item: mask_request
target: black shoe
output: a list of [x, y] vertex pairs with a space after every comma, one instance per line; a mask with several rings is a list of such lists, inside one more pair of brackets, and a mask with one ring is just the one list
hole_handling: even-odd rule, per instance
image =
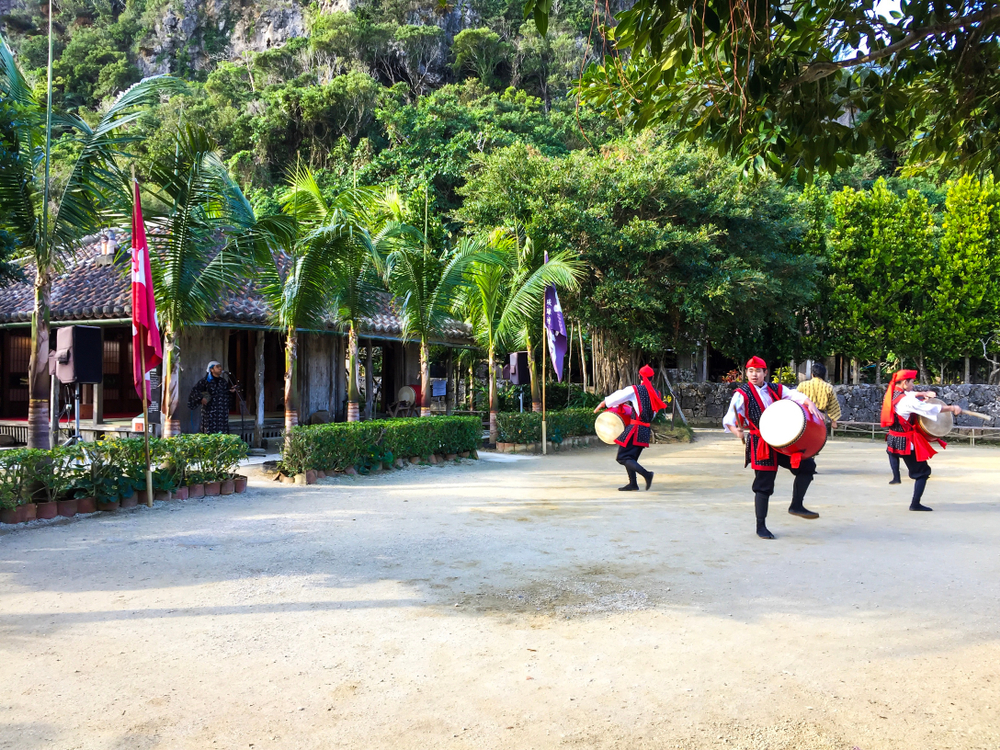
[[789, 508], [788, 512], [793, 515], [808, 519], [815, 519], [819, 517], [818, 513], [809, 510], [802, 506], [794, 507], [795, 506]]
[[645, 488], [647, 491], [649, 490], [653, 480], [654, 474], [653, 472], [648, 472], [645, 478]]
[[629, 484], [619, 488], [619, 491], [627, 492], [632, 491], [638, 491], [639, 487], [635, 484]]
[[758, 523], [757, 528], [757, 534], [759, 538], [766, 539], [775, 539], [775, 537], [767, 528], [763, 523]]
[[894, 479], [889, 482], [890, 485], [897, 485], [901, 484], [901, 480], [898, 479]]
[[933, 509], [929, 507], [923, 505], [919, 502], [911, 503], [909, 510], [911, 511], [932, 511]]

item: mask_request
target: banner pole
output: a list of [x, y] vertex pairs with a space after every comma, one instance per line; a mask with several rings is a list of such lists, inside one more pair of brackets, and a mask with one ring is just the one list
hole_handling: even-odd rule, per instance
[[149, 443], [149, 424], [148, 401], [145, 366], [144, 347], [140, 344], [140, 356], [142, 373], [143, 411], [144, 444], [145, 462], [145, 469], [147, 500], [147, 507], [153, 507], [153, 487]]
[[541, 375], [542, 407], [542, 454], [547, 456], [547, 434], [546, 411], [546, 397], [545, 393], [546, 369], [548, 354], [548, 338], [545, 323], [545, 311], [543, 306], [543, 314], [542, 337], [543, 345]]

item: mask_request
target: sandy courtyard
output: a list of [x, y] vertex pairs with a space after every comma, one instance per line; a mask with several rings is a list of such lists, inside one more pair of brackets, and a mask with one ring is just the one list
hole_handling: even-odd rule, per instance
[[245, 495], [172, 504], [0, 534], [0, 748], [89, 748], [640, 748], [881, 749], [1000, 748], [1000, 450], [953, 446], [936, 457], [925, 500], [934, 513], [907, 512], [911, 482], [889, 488], [886, 454], [875, 442], [838, 440], [824, 450], [807, 502], [822, 518], [808, 522], [785, 513], [792, 477], [781, 472], [768, 524], [779, 538], [769, 543], [754, 536], [750, 470], [743, 471], [736, 439], [702, 431], [696, 444], [653, 447], [643, 458], [658, 475], [651, 493], [618, 493], [623, 477], [609, 447], [583, 449], [544, 459], [467, 462], [289, 487], [254, 479]]

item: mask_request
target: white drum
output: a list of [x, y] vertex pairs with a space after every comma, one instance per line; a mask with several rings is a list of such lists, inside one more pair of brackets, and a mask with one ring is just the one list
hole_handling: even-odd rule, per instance
[[786, 447], [794, 443], [801, 438], [806, 428], [806, 418], [804, 410], [794, 401], [786, 399], [774, 402], [764, 410], [759, 422], [759, 430], [764, 441], [773, 447], [778, 448]]
[[601, 441], [608, 444], [614, 444], [617, 439], [625, 429], [624, 422], [618, 414], [608, 411], [604, 411], [595, 419], [595, 432]]
[[[920, 428], [929, 436], [938, 438], [947, 436], [952, 430], [954, 425], [954, 415], [950, 412], [940, 412], [935, 419], [921, 415], [918, 417]], [[945, 406], [945, 402], [936, 398], [926, 398], [923, 403]]]
[[409, 386], [402, 386], [397, 393], [397, 401], [411, 404], [415, 404], [416, 396], [414, 389]]

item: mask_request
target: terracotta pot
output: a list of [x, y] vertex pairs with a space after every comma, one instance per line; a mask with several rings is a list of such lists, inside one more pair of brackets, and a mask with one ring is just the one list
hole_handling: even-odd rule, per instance
[[175, 499], [180, 500], [184, 500], [188, 499], [189, 491], [187, 486], [183, 486], [176, 489], [173, 494]]
[[201, 498], [205, 496], [205, 490], [204, 485], [199, 483], [188, 486], [188, 497], [193, 499], [197, 498]]
[[316, 470], [306, 470], [306, 483], [311, 485], [316, 483], [318, 477]]
[[471, 452], [467, 451], [463, 451], [458, 454], [462, 458], [468, 458]]
[[204, 485], [204, 492], [205, 496], [216, 496], [220, 494], [220, 482], [206, 482]]
[[16, 524], [22, 522], [22, 514], [20, 510], [21, 506], [13, 508], [8, 508], [0, 509], [0, 523], [9, 524]]
[[99, 511], [108, 512], [113, 512], [119, 510], [120, 503], [117, 499], [113, 501], [98, 501], [96, 505]]
[[139, 497], [140, 493], [135, 492], [129, 496], [121, 498], [120, 503], [120, 507], [123, 509], [136, 507], [139, 502]]
[[316, 475], [317, 473], [317, 478], [320, 479], [326, 478], [327, 474], [326, 471], [322, 470], [317, 470]]
[[170, 491], [154, 491], [154, 501], [170, 501], [172, 496]]
[[229, 495], [234, 494], [235, 490], [235, 481], [232, 479], [228, 479], [220, 482], [220, 495]]
[[453, 453], [449, 453], [445, 455], [445, 459], [449, 461], [454, 461], [458, 458], [457, 454]]
[[81, 498], [77, 500], [77, 514], [87, 514], [96, 512], [96, 499], [93, 497], [87, 497], [85, 498]]
[[[147, 494], [145, 490], [139, 490], [134, 493], [133, 497], [135, 497], [136, 501], [136, 505], [147, 505]], [[133, 507], [126, 504], [123, 498], [122, 507]]]
[[25, 522], [36, 520], [37, 514], [37, 509], [35, 503], [28, 503], [19, 507], [22, 519]]
[[248, 480], [246, 476], [239, 475], [235, 478], [234, 482], [235, 486], [235, 492], [238, 494], [243, 493], [246, 489]]
[[65, 517], [72, 517], [76, 515], [78, 510], [77, 499], [67, 499], [65, 500], [60, 500], [56, 502], [58, 513], [58, 515]]
[[56, 502], [45, 502], [43, 503], [36, 503], [36, 517], [40, 519], [50, 519], [55, 518], [58, 514], [58, 507]]
[[[297, 482], [293, 476], [284, 475], [284, 474], [280, 476], [280, 482], [286, 484], [294, 484]], [[304, 478], [303, 481], [304, 484]]]

